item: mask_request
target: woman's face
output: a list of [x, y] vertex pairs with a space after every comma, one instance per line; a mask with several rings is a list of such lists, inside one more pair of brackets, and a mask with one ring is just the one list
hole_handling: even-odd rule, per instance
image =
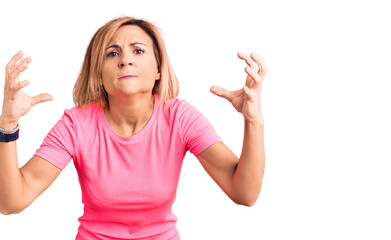
[[155, 83], [155, 80], [160, 79], [160, 73], [158, 73], [158, 69], [154, 51], [152, 39], [139, 26], [133, 25], [126, 25], [119, 28], [114, 34], [105, 51], [105, 58], [103, 62], [102, 75], [103, 84], [108, 94], [112, 96], [124, 97], [139, 93], [144, 93], [151, 92]]

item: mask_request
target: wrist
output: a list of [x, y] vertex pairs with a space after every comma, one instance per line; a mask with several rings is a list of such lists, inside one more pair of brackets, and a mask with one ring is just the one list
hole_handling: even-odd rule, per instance
[[254, 125], [264, 126], [264, 120], [262, 116], [259, 116], [261, 117], [257, 117], [252, 119], [245, 119], [245, 124]]
[[19, 122], [10, 122], [6, 120], [2, 117], [0, 115], [0, 128], [9, 131], [7, 130], [12, 130], [16, 128], [18, 123]]
[[261, 129], [263, 132], [264, 126], [264, 122], [262, 121], [263, 122], [259, 121], [245, 121], [244, 126], [246, 127], [244, 128]]

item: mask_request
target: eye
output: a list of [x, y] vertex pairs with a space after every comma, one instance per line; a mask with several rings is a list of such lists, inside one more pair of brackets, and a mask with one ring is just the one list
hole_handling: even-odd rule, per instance
[[113, 57], [119, 54], [118, 53], [118, 52], [113, 51], [111, 52], [106, 56], [110, 57]]
[[144, 50], [140, 49], [138, 49], [134, 50], [140, 52], [140, 50], [143, 54], [144, 52]]

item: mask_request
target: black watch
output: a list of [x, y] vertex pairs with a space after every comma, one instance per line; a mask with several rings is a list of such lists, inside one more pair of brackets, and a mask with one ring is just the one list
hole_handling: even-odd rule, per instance
[[11, 130], [5, 130], [0, 128], [0, 142], [8, 142], [17, 140], [19, 137], [19, 133], [20, 125], [18, 121], [17, 127], [15, 129]]
[[17, 140], [19, 137], [19, 128], [15, 133], [9, 134], [4, 134], [0, 132], [0, 142], [8, 142]]

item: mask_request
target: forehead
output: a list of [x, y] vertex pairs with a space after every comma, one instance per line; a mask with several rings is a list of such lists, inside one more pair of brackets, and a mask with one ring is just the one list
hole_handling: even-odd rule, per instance
[[152, 40], [149, 36], [141, 27], [134, 25], [125, 25], [116, 30], [108, 44], [118, 43], [119, 44], [125, 44], [133, 42], [140, 42], [145, 44], [148, 46], [152, 46]]

